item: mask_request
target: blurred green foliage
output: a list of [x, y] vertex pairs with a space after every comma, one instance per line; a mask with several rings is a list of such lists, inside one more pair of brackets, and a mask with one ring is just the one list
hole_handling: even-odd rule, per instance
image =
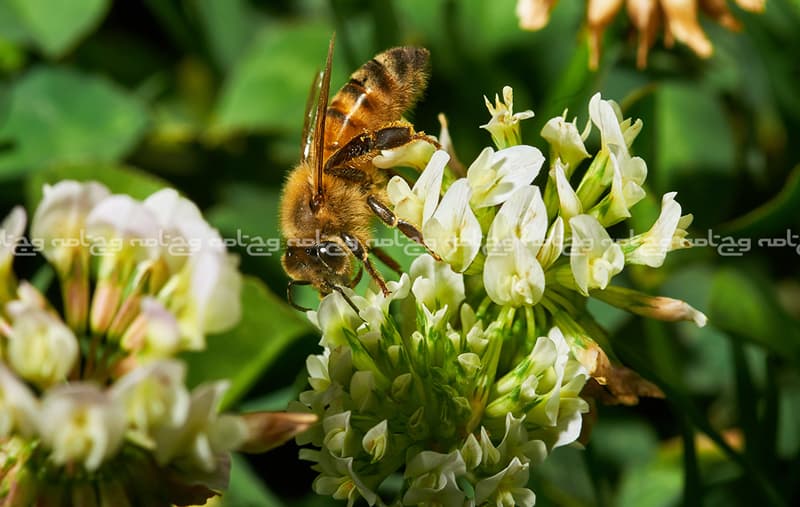
[[[512, 0], [294, 0], [116, 0], [0, 0], [0, 207], [6, 210], [23, 199], [31, 211], [44, 183], [66, 178], [101, 180], [116, 191], [142, 197], [168, 183], [199, 203], [227, 238], [278, 238], [277, 209], [281, 182], [297, 157], [307, 89], [333, 31], [338, 31], [333, 86], [367, 59], [389, 45], [418, 44], [431, 49], [433, 67], [430, 88], [414, 115], [417, 128], [438, 134], [437, 113], [446, 112], [459, 157], [468, 162], [491, 140], [478, 126], [488, 120], [481, 98], [512, 84], [517, 107], [538, 114], [522, 126], [526, 142], [542, 145], [537, 133], [546, 120], [566, 109], [586, 122], [588, 97], [596, 90], [622, 103], [627, 116], [643, 118], [645, 127], [633, 149], [649, 163], [651, 199], [641, 202], [656, 216], [660, 194], [677, 189], [684, 210], [696, 216], [693, 235], [707, 244], [671, 255], [663, 270], [631, 270], [623, 282], [650, 292], [684, 299], [709, 314], [711, 324], [705, 329], [643, 321], [597, 303], [590, 307], [610, 331], [617, 356], [663, 388], [667, 400], [644, 400], [638, 407], [598, 407], [593, 438], [585, 450], [563, 449], [533, 473], [532, 484], [541, 506], [796, 505], [800, 502], [800, 205], [800, 4], [795, 0], [768, 0], [764, 15], [738, 14], [745, 28], [732, 34], [712, 25], [705, 27], [715, 45], [715, 56], [703, 62], [684, 48], [654, 48], [647, 71], [635, 71], [635, 52], [627, 19], [619, 17], [608, 31], [600, 71], [589, 73], [582, 30], [583, 2], [560, 2], [548, 27], [532, 34], [518, 30]], [[209, 340], [209, 350], [189, 356], [192, 382], [228, 376], [233, 382], [225, 406], [280, 409], [302, 389], [304, 356], [316, 351], [317, 336], [304, 317], [284, 304], [285, 279], [277, 253], [238, 248], [246, 274], [244, 319], [237, 329]], [[292, 444], [264, 456], [235, 458], [230, 492], [223, 501], [228, 506], [333, 505], [311, 493], [309, 472]], [[639, 232], [650, 223], [628, 224]]]

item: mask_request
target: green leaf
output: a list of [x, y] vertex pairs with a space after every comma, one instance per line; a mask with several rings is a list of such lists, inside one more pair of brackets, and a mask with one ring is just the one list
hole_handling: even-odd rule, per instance
[[102, 78], [84, 75], [68, 69], [50, 67], [38, 67], [28, 73], [12, 87], [7, 120], [0, 126], [0, 139], [12, 144], [12, 149], [0, 153], [0, 179], [5, 179], [58, 164], [105, 163], [116, 161], [127, 153], [141, 137], [148, 118], [143, 104]]
[[790, 174], [779, 193], [766, 203], [723, 225], [720, 232], [724, 234], [731, 234], [739, 236], [747, 236], [757, 233], [771, 233], [778, 232], [782, 229], [795, 223], [797, 219], [797, 211], [800, 207], [800, 165], [796, 165]]
[[19, 15], [15, 9], [13, 0], [0, 0], [0, 38], [4, 39], [10, 42], [17, 43], [24, 43], [28, 41], [29, 37], [28, 33], [23, 25]]
[[713, 325], [733, 335], [745, 338], [793, 361], [800, 361], [800, 325], [785, 314], [782, 310], [774, 292], [769, 289], [768, 282], [763, 282], [750, 275], [736, 269], [722, 269], [714, 276], [711, 293], [709, 320]]
[[715, 219], [721, 218], [732, 204], [733, 193], [726, 191], [736, 167], [734, 144], [730, 125], [726, 118], [719, 98], [704, 88], [686, 83], [662, 85], [656, 92], [654, 132], [657, 151], [652, 180], [659, 192], [679, 190], [682, 203], [687, 210], [703, 209], [704, 213], [697, 219], [707, 223], [714, 223]]
[[61, 180], [96, 181], [104, 184], [114, 193], [126, 194], [141, 200], [170, 184], [138, 169], [126, 166], [90, 164], [88, 165], [63, 166], [36, 173], [26, 180], [26, 200], [32, 210], [42, 198], [42, 189], [45, 184], [53, 184]]
[[227, 507], [252, 507], [259, 506], [282, 507], [286, 504], [269, 491], [244, 458], [237, 454], [233, 454], [229, 487], [222, 497], [222, 506]]
[[[225, 86], [217, 107], [217, 128], [224, 130], [249, 130], [288, 129], [297, 134], [299, 146], [299, 135], [303, 122], [303, 115], [310, 85], [316, 72], [323, 66], [328, 42], [332, 32], [329, 26], [316, 23], [298, 25], [273, 25], [266, 28], [258, 35], [251, 47], [235, 65]], [[336, 91], [343, 80], [342, 73], [333, 73], [331, 89]]]
[[99, 22], [109, 7], [109, 0], [75, 0], [63, 1], [41, 0], [6, 0], [12, 4], [25, 27], [38, 46], [51, 58], [60, 56], [73, 46], [79, 39], [91, 31]]
[[261, 281], [251, 277], [246, 277], [242, 292], [242, 304], [243, 314], [240, 323], [231, 331], [207, 338], [207, 347], [203, 351], [187, 353], [185, 358], [189, 366], [187, 383], [192, 386], [208, 380], [227, 379], [232, 383], [222, 403], [222, 408], [229, 407], [243, 396], [265, 370], [269, 368], [285, 347], [312, 330], [311, 324], [300, 314], [288, 306], [284, 301], [267, 290]]
[[683, 482], [682, 469], [676, 464], [655, 462], [642, 467], [631, 468], [622, 476], [619, 495], [616, 505], [620, 507], [666, 507], [677, 505], [682, 489]]
[[248, 2], [244, 0], [228, 0], [224, 1], [212, 0], [199, 0], [196, 5], [202, 21], [213, 58], [219, 66], [226, 69], [230, 68], [246, 48], [251, 39], [260, 20], [255, 16], [255, 12], [249, 6]]

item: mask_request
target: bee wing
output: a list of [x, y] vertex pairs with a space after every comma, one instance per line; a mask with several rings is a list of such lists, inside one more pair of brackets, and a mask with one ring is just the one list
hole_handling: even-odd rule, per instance
[[318, 208], [322, 203], [324, 199], [323, 187], [322, 183], [324, 163], [325, 133], [325, 124], [330, 86], [332, 60], [335, 38], [335, 33], [331, 38], [329, 45], [325, 68], [322, 74], [318, 101], [314, 119], [313, 146], [311, 147], [310, 162], [314, 172], [314, 184], [312, 202], [312, 208]]
[[306, 163], [310, 160], [314, 139], [314, 131], [313, 126], [315, 123], [318, 110], [316, 104], [319, 99], [319, 94], [321, 83], [322, 72], [318, 71], [315, 76], [310, 88], [308, 97], [307, 99], [301, 140], [302, 140], [300, 157], [301, 163]]

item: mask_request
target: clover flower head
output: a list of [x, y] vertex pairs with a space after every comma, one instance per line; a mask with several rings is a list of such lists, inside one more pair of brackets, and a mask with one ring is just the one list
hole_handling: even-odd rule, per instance
[[239, 320], [241, 278], [234, 259], [225, 252], [219, 233], [206, 223], [196, 206], [170, 189], [158, 192], [143, 202], [122, 194], [113, 194], [102, 184], [65, 181], [47, 187], [31, 223], [31, 236], [53, 266], [62, 299], [50, 300], [51, 291], [39, 290], [13, 273], [13, 252], [25, 229], [25, 213], [16, 207], [2, 224], [2, 237], [8, 241], [0, 255], [0, 437], [3, 441], [3, 459], [14, 466], [0, 474], [0, 493], [11, 505], [34, 505], [61, 498], [71, 505], [151, 505], [182, 503], [213, 495], [226, 487], [230, 466], [229, 451], [240, 448], [262, 452], [307, 428], [316, 417], [308, 414], [255, 413], [245, 415], [217, 414], [225, 383], [198, 386], [190, 393], [185, 384], [185, 363], [177, 357], [180, 352], [204, 347], [206, 335], [231, 328]]
[[[540, 151], [515, 139], [510, 147], [495, 139], [498, 149], [484, 148], [463, 177], [445, 153], [435, 152], [413, 188], [400, 179], [392, 179], [387, 191], [399, 217], [421, 226], [425, 244], [442, 259], [426, 254], [417, 257], [398, 281], [388, 281], [389, 295], [370, 289], [363, 294], [347, 289], [327, 295], [308, 317], [321, 329], [323, 353], [308, 357], [309, 386], [292, 408], [316, 415], [320, 421], [297, 438], [303, 459], [309, 460], [318, 474], [313, 490], [353, 504], [462, 505], [533, 505], [537, 497], [527, 486], [531, 467], [540, 464], [554, 449], [577, 441], [590, 406], [582, 389], [591, 377], [621, 402], [634, 403], [640, 396], [661, 394], [659, 389], [611, 359], [592, 335], [599, 326], [584, 307], [589, 296], [637, 314], [668, 321], [689, 320], [705, 325], [705, 315], [685, 303], [612, 285], [613, 278], [634, 262], [660, 266], [669, 250], [685, 247], [690, 216], [682, 217], [674, 192], [663, 196], [661, 215], [649, 231], [621, 241], [613, 238], [607, 227], [636, 213], [632, 206], [645, 196], [646, 163], [629, 151], [643, 124], [638, 120], [624, 119], [618, 105], [597, 95], [587, 107], [590, 121], [582, 134], [562, 116], [549, 121], [541, 134], [551, 146], [548, 174], [541, 185], [533, 184], [545, 160]], [[495, 127], [517, 126], [509, 88], [505, 102], [490, 107]], [[590, 155], [583, 142], [592, 124], [600, 130], [601, 150]], [[405, 478], [395, 498], [384, 498], [384, 482], [394, 474]], [[588, 158], [586, 171], [574, 170]]]

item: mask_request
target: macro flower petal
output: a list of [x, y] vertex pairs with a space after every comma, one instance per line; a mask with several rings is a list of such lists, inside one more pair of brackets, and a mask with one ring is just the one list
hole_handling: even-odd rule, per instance
[[114, 454], [122, 443], [125, 425], [124, 413], [109, 395], [93, 384], [81, 383], [73, 383], [48, 390], [43, 399], [38, 430], [44, 444], [51, 450], [50, 459], [60, 466], [74, 460], [82, 463], [90, 471], [96, 470], [105, 460]]
[[469, 204], [472, 191], [467, 180], [462, 178], [453, 183], [442, 198], [440, 203], [433, 215], [424, 226], [423, 235], [430, 248], [452, 266], [455, 271], [462, 272], [466, 270], [475, 258], [479, 251], [483, 234], [479, 223]]
[[434, 153], [412, 188], [408, 188], [408, 184], [401, 176], [394, 176], [387, 185], [387, 194], [394, 207], [396, 216], [420, 227], [431, 217], [438, 204], [444, 170], [450, 157], [446, 152], [439, 150]]
[[538, 174], [544, 162], [544, 156], [537, 148], [525, 145], [517, 145], [496, 152], [491, 148], [485, 148], [467, 170], [467, 180], [472, 190], [471, 202], [476, 209], [484, 207], [494, 206], [503, 202], [517, 189], [530, 184]]

